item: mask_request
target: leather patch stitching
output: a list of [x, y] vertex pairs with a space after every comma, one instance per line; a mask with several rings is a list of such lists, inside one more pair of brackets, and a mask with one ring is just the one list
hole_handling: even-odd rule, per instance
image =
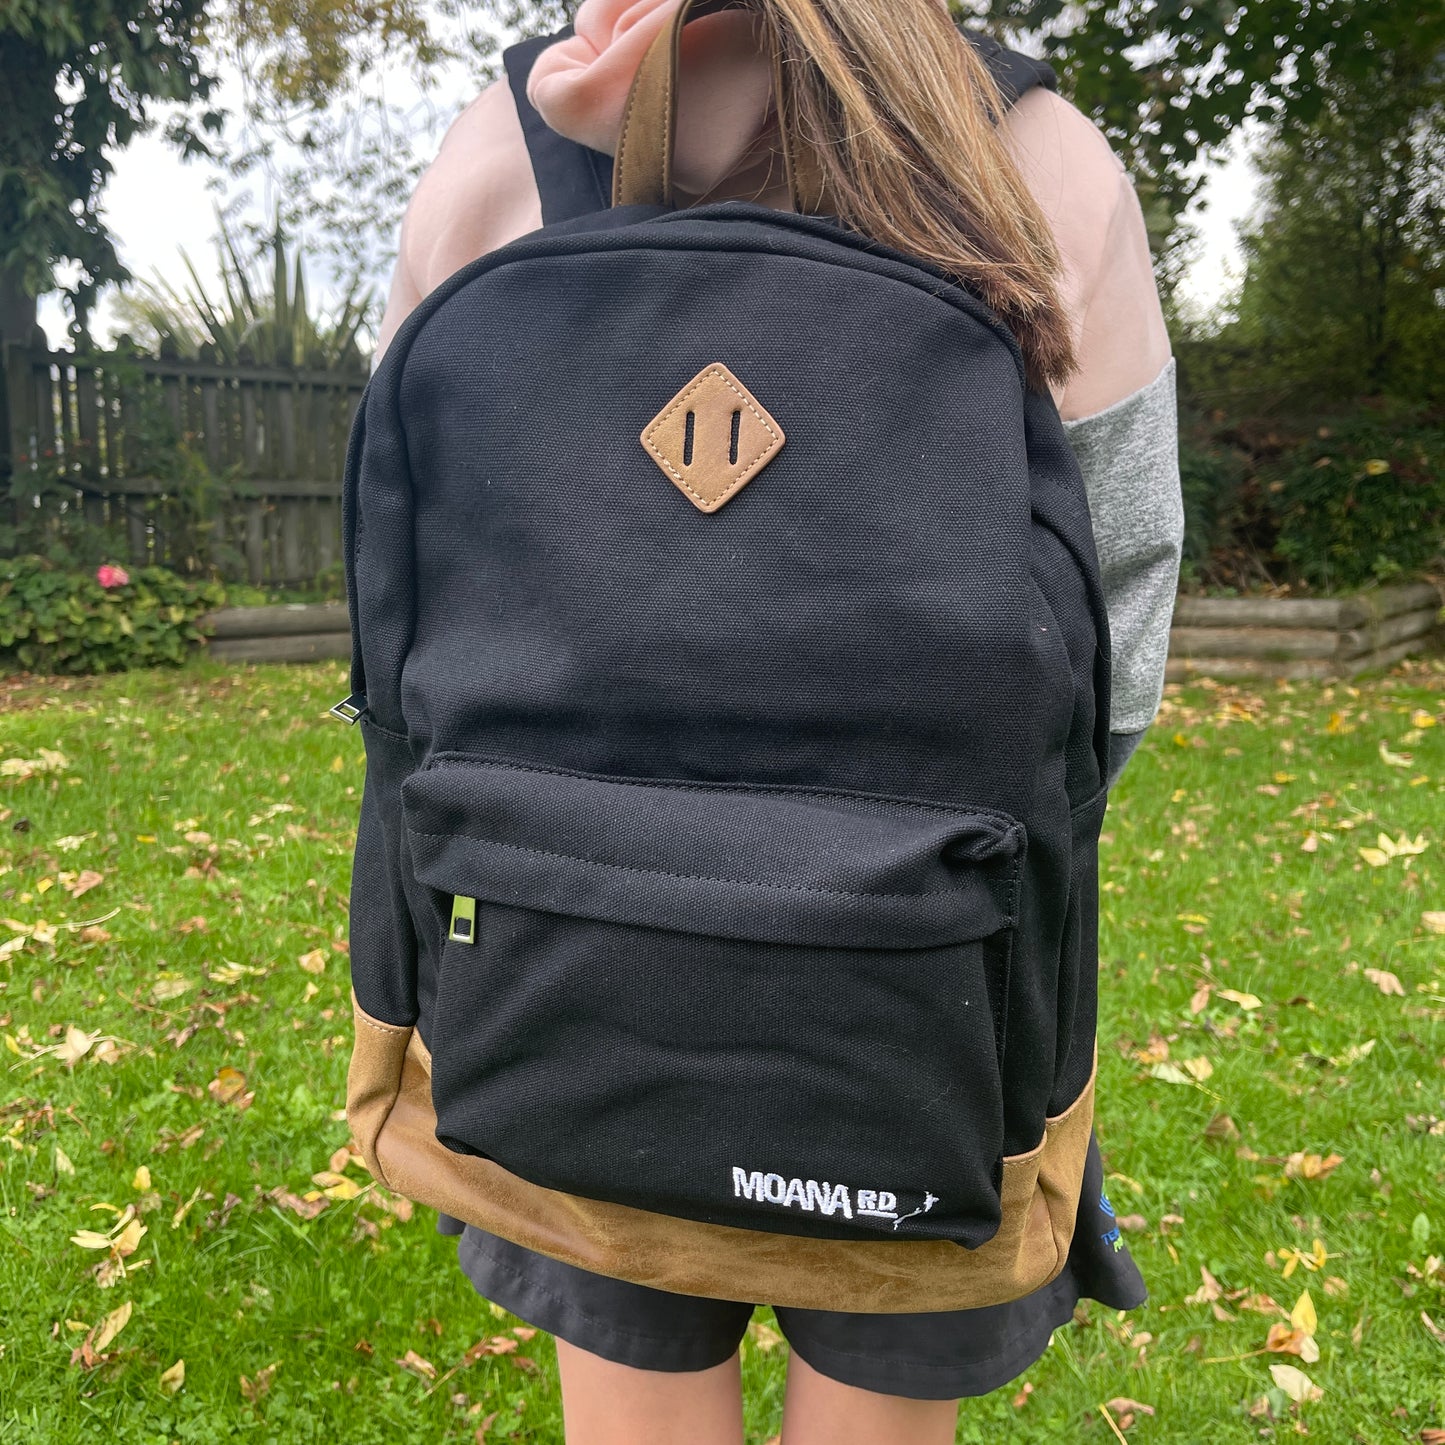
[[[779, 426], [722, 363], [715, 363], [706, 368], [685, 387], [644, 430], [640, 440], [671, 479], [705, 512], [715, 512], [753, 478], [783, 446], [786, 439]], [[759, 452], [748, 461], [735, 464], [743, 469], [722, 493], [711, 500], [698, 492], [657, 444], [656, 435], [686, 405], [696, 392], [714, 378], [720, 380], [758, 422], [767, 434], [768, 440]]]
[[365, 1027], [385, 1035], [395, 1035], [406, 1034], [409, 1030], [409, 1026], [394, 1026], [372, 1019], [359, 1012], [356, 1021]]

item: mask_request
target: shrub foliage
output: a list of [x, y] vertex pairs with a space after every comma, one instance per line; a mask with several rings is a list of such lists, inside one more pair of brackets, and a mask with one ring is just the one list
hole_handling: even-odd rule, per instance
[[1180, 460], [1186, 515], [1186, 537], [1182, 582], [1187, 591], [1203, 588], [1237, 591], [1284, 588], [1295, 591], [1345, 592], [1378, 583], [1415, 578], [1445, 570], [1445, 426], [1419, 412], [1396, 420], [1366, 413], [1306, 428], [1282, 425], [1187, 426], [1181, 440]]
[[0, 564], [0, 669], [56, 673], [94, 673], [181, 662], [205, 636], [198, 619], [227, 600], [224, 588], [216, 582], [187, 580], [159, 567], [140, 568], [117, 585], [110, 568], [97, 569], [114, 585], [103, 587], [95, 574], [68, 571], [38, 556], [23, 556]]
[[1339, 591], [1418, 574], [1440, 561], [1445, 533], [1445, 433], [1438, 430], [1390, 428], [1367, 418], [1338, 431], [1328, 429], [1314, 443], [1300, 447], [1282, 462], [1268, 491], [1278, 519], [1277, 552], [1301, 579], [1320, 589]]

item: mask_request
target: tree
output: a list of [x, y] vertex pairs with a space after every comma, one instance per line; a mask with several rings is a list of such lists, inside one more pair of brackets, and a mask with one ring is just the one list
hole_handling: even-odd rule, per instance
[[[312, 253], [354, 278], [380, 276], [394, 257], [394, 240], [401, 213], [434, 149], [427, 143], [455, 114], [435, 108], [430, 99], [453, 66], [478, 90], [495, 76], [497, 4], [472, 0], [253, 0], [247, 5], [216, 11], [215, 48], [222, 67], [239, 78], [240, 100], [227, 133], [225, 175], [212, 178], [211, 190], [230, 197], [222, 206], [224, 218], [253, 252], [269, 246], [272, 211], [290, 234], [305, 238]], [[398, 76], [422, 98], [420, 104], [400, 103], [392, 93]], [[247, 187], [252, 178], [264, 180], [268, 193], [259, 206]]]
[[[81, 279], [71, 291], [78, 331], [83, 331], [87, 312], [100, 285], [127, 277], [98, 209], [112, 166], [105, 150], [124, 146], [149, 125], [148, 104], [162, 100], [203, 105], [215, 84], [202, 59], [204, 0], [0, 0], [0, 93], [5, 99], [5, 120], [0, 132], [0, 324], [14, 332], [34, 297], [57, 286], [56, 266], [67, 261], [78, 264]], [[176, 116], [166, 134], [184, 155], [206, 150], [200, 131], [217, 129], [220, 118], [215, 111]]]
[[1099, 123], [1129, 165], [1157, 233], [1170, 230], [1204, 179], [1190, 172], [1194, 161], [1225, 140], [1246, 117], [1257, 117], [1286, 132], [1306, 131], [1320, 117], [1331, 87], [1336, 95], [1369, 82], [1381, 55], [1402, 51], [1438, 57], [1445, 53], [1445, 5], [1439, 0], [1397, 5], [1389, 0], [954, 0], [956, 8], [1037, 36], [1070, 97]]
[[[181, 157], [218, 157], [213, 147], [227, 118], [212, 102], [222, 73], [229, 70], [241, 77], [244, 116], [261, 129], [236, 149], [240, 167], [270, 155], [283, 132], [282, 117], [311, 121], [300, 142], [320, 154], [328, 139], [339, 148], [355, 128], [355, 113], [328, 118], [326, 110], [386, 58], [410, 59], [422, 76], [451, 53], [435, 41], [430, 13], [458, 16], [467, 0], [259, 0], [233, 7], [210, 0], [0, 0], [0, 92], [7, 108], [0, 132], [0, 334], [25, 334], [34, 320], [34, 297], [59, 287], [72, 305], [74, 336], [82, 337], [99, 288], [130, 280], [101, 213], [102, 194], [113, 171], [111, 156], [157, 124], [158, 107], [171, 109], [163, 133]], [[376, 171], [376, 154], [407, 149], [385, 132], [373, 145], [351, 199], [399, 206], [406, 185]], [[282, 177], [291, 205], [285, 218], [290, 227], [312, 195], [303, 173]], [[354, 234], [367, 228], [355, 206], [337, 222]], [[79, 281], [61, 286], [59, 271], [70, 262], [79, 269]]]
[[1319, 116], [1308, 130], [1284, 131], [1264, 150], [1262, 206], [1244, 241], [1246, 268], [1233, 324], [1224, 328], [1219, 339], [1245, 359], [1239, 380], [1258, 398], [1317, 406], [1369, 396], [1425, 401], [1439, 396], [1445, 349], [1445, 78], [1434, 57], [1402, 47], [1375, 56], [1369, 74], [1349, 80], [1326, 79]]

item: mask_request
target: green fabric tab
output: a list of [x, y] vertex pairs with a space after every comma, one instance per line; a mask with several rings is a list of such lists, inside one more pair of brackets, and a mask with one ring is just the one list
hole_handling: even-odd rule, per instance
[[475, 941], [476, 899], [455, 895], [452, 910], [449, 940], [472, 945]]

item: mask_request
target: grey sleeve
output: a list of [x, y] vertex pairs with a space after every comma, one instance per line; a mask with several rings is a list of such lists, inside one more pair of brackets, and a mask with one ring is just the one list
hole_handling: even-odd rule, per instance
[[[1178, 455], [1175, 360], [1172, 356], [1154, 380], [1104, 411], [1064, 424], [1084, 478], [1100, 565], [1109, 623], [1112, 656], [1110, 729], [1115, 735], [1141, 735], [1152, 722], [1162, 699], [1170, 629], [1183, 545], [1184, 519]], [[1111, 745], [1110, 772], [1116, 777], [1139, 739], [1135, 737], [1116, 763]]]
[[1111, 732], [1109, 739], [1108, 771], [1106, 779], [1106, 786], [1111, 789], [1117, 782], [1125, 766], [1144, 736], [1145, 730], [1130, 733]]

